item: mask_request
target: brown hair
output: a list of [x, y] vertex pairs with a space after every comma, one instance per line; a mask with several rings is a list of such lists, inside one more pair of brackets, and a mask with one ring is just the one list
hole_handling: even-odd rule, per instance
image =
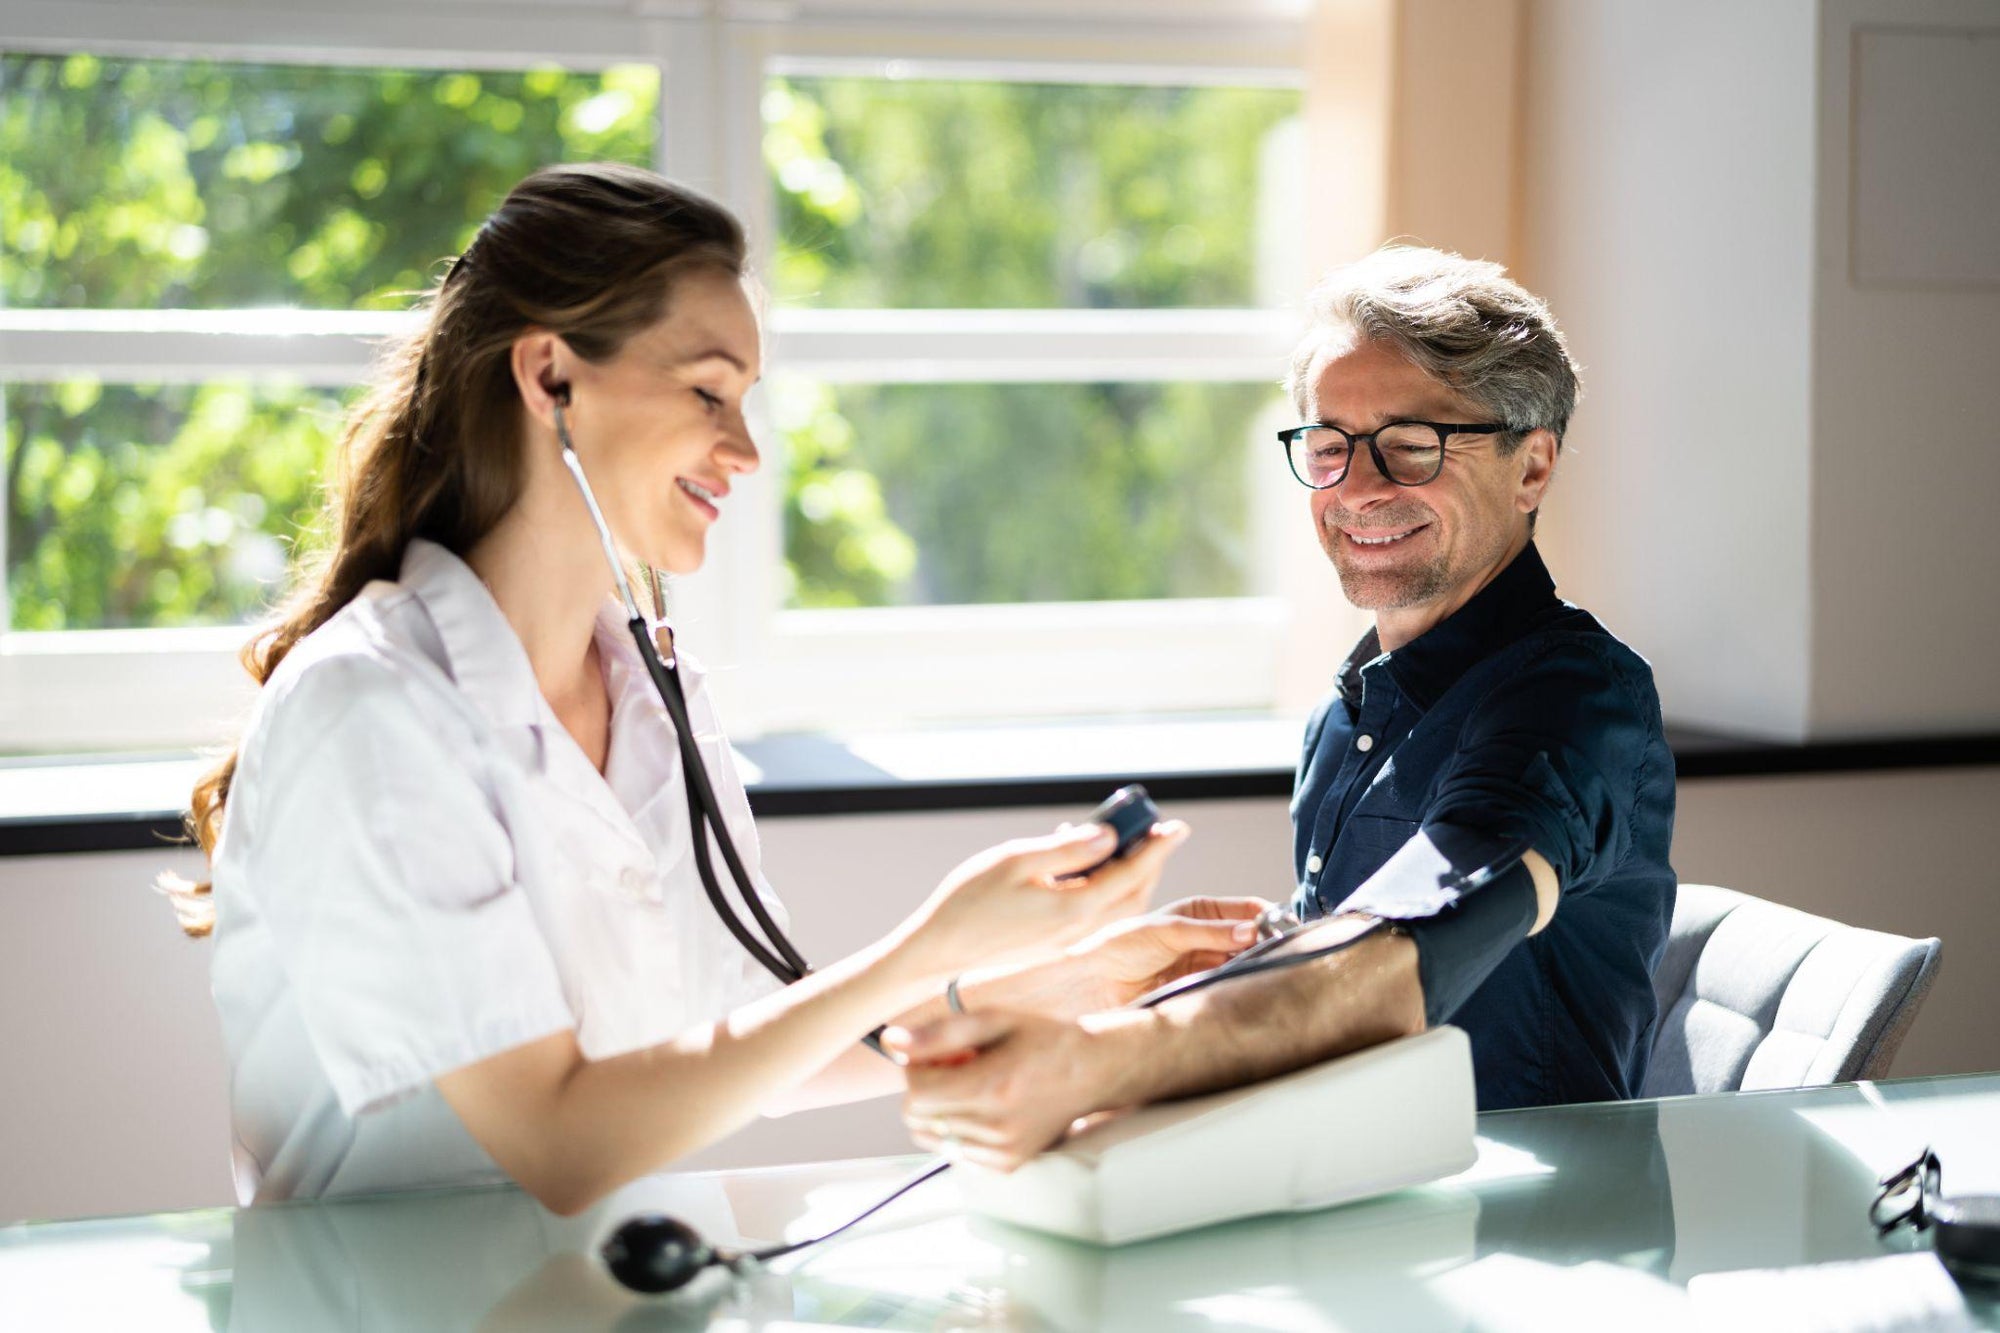
[[[715, 268], [741, 276], [746, 250], [742, 226], [717, 202], [648, 171], [616, 163], [548, 167], [524, 179], [491, 215], [429, 296], [422, 325], [389, 351], [382, 377], [346, 422], [322, 526], [331, 543], [301, 564], [289, 601], [245, 645], [239, 659], [261, 686], [298, 642], [327, 621], [373, 580], [396, 578], [407, 542], [422, 536], [462, 556], [513, 506], [523, 486], [523, 419], [511, 365], [511, 344], [531, 327], [557, 332], [582, 358], [601, 363], [665, 313], [672, 280], [690, 267]], [[212, 861], [237, 760], [235, 750], [194, 786], [186, 827]], [[215, 919], [209, 884], [164, 875], [162, 882], [188, 935], [207, 936]]]
[[1302, 417], [1308, 410], [1310, 364], [1329, 337], [1343, 332], [1386, 342], [1430, 376], [1462, 395], [1510, 428], [1502, 451], [1518, 447], [1521, 437], [1540, 427], [1551, 430], [1560, 446], [1581, 392], [1579, 370], [1546, 303], [1507, 277], [1502, 266], [1420, 246], [1391, 243], [1360, 260], [1331, 271], [1309, 296], [1312, 326], [1295, 350], [1286, 386]]

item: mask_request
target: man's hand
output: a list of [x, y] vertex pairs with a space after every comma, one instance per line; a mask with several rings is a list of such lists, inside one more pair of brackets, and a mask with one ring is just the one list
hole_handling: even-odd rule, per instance
[[1064, 1137], [1075, 1120], [1105, 1105], [1112, 1069], [1106, 1040], [1078, 1023], [1029, 1014], [994, 1011], [955, 1016], [914, 1031], [889, 1029], [883, 1044], [908, 1062], [903, 1114], [914, 1141], [922, 1148], [1007, 1173]]
[[1257, 941], [1255, 921], [1272, 904], [1257, 897], [1193, 897], [1174, 902], [1152, 912], [1111, 924], [1070, 947], [1060, 970], [1069, 974], [1066, 988], [1073, 1000], [1060, 1011], [1071, 1014], [1120, 1007], [1179, 977], [1213, 968]]
[[[904, 1119], [918, 1145], [997, 1170], [1009, 1171], [1062, 1139], [1080, 1117], [1239, 1086], [1425, 1029], [1415, 943], [1406, 935], [1377, 931], [1331, 956], [1167, 1000], [1157, 1008], [1108, 1010], [1068, 1020], [1001, 1010], [978, 1011], [907, 1030], [893, 1028], [884, 1034], [884, 1046], [908, 1062]], [[1294, 949], [1315, 947], [1368, 928], [1365, 919], [1336, 916], [1291, 942]]]

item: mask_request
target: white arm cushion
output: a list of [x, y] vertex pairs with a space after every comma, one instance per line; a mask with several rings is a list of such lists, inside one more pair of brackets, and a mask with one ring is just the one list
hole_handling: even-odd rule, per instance
[[1081, 1240], [1114, 1246], [1247, 1216], [1322, 1208], [1441, 1178], [1471, 1167], [1476, 1157], [1474, 1088], [1468, 1040], [1462, 1030], [1444, 1026], [1236, 1090], [1150, 1106], [1096, 1125], [1007, 1176], [962, 1163], [953, 1172], [970, 1210], [995, 1219]]

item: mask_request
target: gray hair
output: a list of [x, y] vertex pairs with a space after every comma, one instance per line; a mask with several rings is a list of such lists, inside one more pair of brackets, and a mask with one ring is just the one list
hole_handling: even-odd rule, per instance
[[1560, 445], [1581, 391], [1578, 369], [1545, 302], [1509, 279], [1500, 265], [1428, 248], [1393, 243], [1358, 261], [1333, 270], [1314, 289], [1309, 299], [1312, 325], [1294, 353], [1286, 388], [1302, 416], [1309, 411], [1311, 362], [1330, 338], [1346, 332], [1365, 340], [1387, 342], [1419, 368], [1508, 427], [1510, 448], [1532, 429], [1549, 428]]

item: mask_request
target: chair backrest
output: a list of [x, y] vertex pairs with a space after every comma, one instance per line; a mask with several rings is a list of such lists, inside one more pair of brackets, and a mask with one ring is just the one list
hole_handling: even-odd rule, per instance
[[1667, 951], [1654, 978], [1661, 1018], [1641, 1096], [1813, 1086], [1883, 1076], [1935, 978], [1942, 946], [1937, 938], [1918, 940], [1852, 927], [1724, 888], [1680, 885]]

